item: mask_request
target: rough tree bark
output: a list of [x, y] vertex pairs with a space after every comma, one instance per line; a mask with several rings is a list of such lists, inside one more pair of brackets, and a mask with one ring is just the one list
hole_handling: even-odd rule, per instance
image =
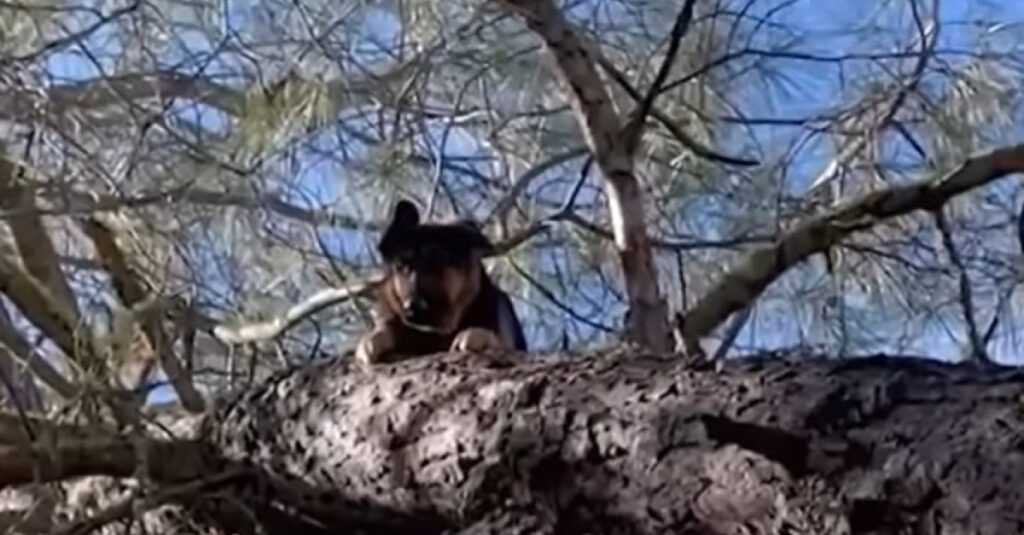
[[[719, 371], [663, 355], [622, 348], [577, 359], [538, 359], [523, 363], [521, 356], [440, 354], [366, 371], [340, 357], [287, 372], [217, 407], [201, 424], [198, 441], [133, 443], [148, 455], [131, 456], [129, 442], [109, 439], [120, 454], [94, 447], [78, 449], [71, 463], [46, 462], [39, 476], [57, 480], [60, 469], [124, 476], [133, 473], [132, 459], [146, 460], [145, 472], [166, 486], [136, 503], [174, 502], [188, 507], [182, 515], [228, 532], [307, 533], [687, 533], [715, 534], [1018, 533], [1024, 528], [1024, 413], [1020, 410], [1024, 373], [1018, 369], [945, 364], [921, 359], [872, 357], [844, 361], [803, 356], [789, 359], [761, 358], [731, 362]], [[50, 444], [19, 455], [0, 448], [4, 468], [71, 451], [51, 436]], [[31, 470], [0, 469], [0, 486], [32, 480]], [[122, 502], [94, 517], [110, 520], [133, 510]], [[185, 498], [204, 484], [216, 492]], [[95, 527], [95, 519], [76, 525]]]

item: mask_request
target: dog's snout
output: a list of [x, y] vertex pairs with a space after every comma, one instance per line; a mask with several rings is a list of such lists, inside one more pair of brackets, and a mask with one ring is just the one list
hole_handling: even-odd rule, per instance
[[410, 317], [417, 317], [425, 313], [428, 307], [426, 301], [420, 297], [411, 297], [404, 300], [403, 305], [404, 312]]

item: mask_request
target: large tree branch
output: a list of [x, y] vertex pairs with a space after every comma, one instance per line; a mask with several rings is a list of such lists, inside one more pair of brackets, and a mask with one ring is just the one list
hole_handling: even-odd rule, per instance
[[[353, 531], [400, 533], [554, 533], [635, 534], [676, 533], [777, 533], [783, 525], [801, 533], [901, 532], [925, 521], [969, 531], [976, 525], [995, 533], [1014, 532], [1021, 507], [1013, 490], [1021, 486], [1023, 458], [1016, 453], [1023, 416], [1014, 408], [1024, 388], [1019, 370], [992, 371], [909, 358], [887, 359], [738, 360], [718, 370], [694, 368], [675, 356], [617, 350], [605, 354], [527, 362], [514, 355], [441, 354], [363, 371], [349, 359], [322, 361], [277, 377], [218, 408], [208, 422], [206, 440], [223, 460], [252, 468], [261, 475], [246, 486], [257, 521], [281, 522], [273, 532], [299, 531], [312, 526], [345, 526]], [[286, 519], [273, 516], [272, 499], [291, 512]]]
[[750, 306], [771, 283], [792, 267], [814, 254], [824, 252], [852, 233], [870, 228], [886, 219], [907, 214], [917, 210], [936, 210], [956, 196], [1012, 173], [1024, 172], [1024, 144], [996, 150], [970, 158], [954, 171], [938, 178], [872, 192], [842, 204], [827, 213], [803, 222], [771, 244], [754, 249], [727, 273], [680, 321], [679, 329], [688, 348], [696, 348], [700, 339], [708, 335], [734, 312]]
[[[1024, 389], [1024, 374], [1018, 369], [956, 365], [906, 357], [853, 359], [764, 357], [731, 361], [718, 370], [674, 355], [615, 348], [604, 353], [567, 358], [495, 354], [441, 354], [365, 369], [347, 357], [322, 360], [284, 372], [224, 402], [201, 420], [196, 437], [170, 441], [105, 437], [94, 430], [29, 422], [36, 432], [26, 448], [23, 418], [0, 418], [0, 486], [92, 474], [119, 477], [150, 476], [152, 496], [161, 496], [172, 485], [194, 485], [207, 473], [234, 474], [230, 484], [209, 495], [179, 498], [185, 522], [212, 523], [233, 533], [322, 533], [329, 527], [373, 533], [581, 533], [631, 535], [662, 533], [777, 533], [784, 525], [799, 533], [903, 533], [925, 523], [941, 531], [1013, 533], [1022, 512], [1015, 493], [1024, 478], [1024, 459], [1017, 453], [1024, 416], [1016, 407]], [[123, 501], [95, 520], [119, 516]]]
[[20, 484], [54, 482], [87, 475], [104, 475], [114, 477], [129, 477], [144, 473], [156, 481], [167, 483], [193, 479], [202, 475], [205, 471], [201, 449], [197, 441], [183, 440], [170, 441], [121, 437], [80, 438], [75, 436], [56, 435], [30, 444], [0, 444], [0, 488]]
[[571, 103], [587, 144], [604, 178], [604, 188], [608, 198], [612, 227], [629, 305], [624, 332], [627, 339], [655, 348], [666, 348], [671, 341], [665, 300], [660, 290], [650, 242], [646, 228], [644, 196], [634, 171], [633, 154], [621, 138], [622, 122], [613, 107], [608, 89], [596, 70], [595, 55], [552, 0], [503, 0], [502, 4], [525, 21], [526, 26], [542, 40], [554, 59], [558, 74], [569, 89]]

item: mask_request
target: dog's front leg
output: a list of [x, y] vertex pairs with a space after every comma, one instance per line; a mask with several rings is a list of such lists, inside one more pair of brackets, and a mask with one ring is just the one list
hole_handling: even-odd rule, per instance
[[491, 330], [477, 327], [470, 327], [459, 332], [456, 336], [451, 345], [451, 351], [462, 352], [480, 352], [490, 350], [499, 350], [503, 349], [501, 342], [495, 332]]
[[355, 351], [355, 359], [361, 364], [367, 366], [383, 362], [386, 362], [386, 357], [395, 350], [395, 339], [393, 331], [385, 325], [379, 325], [360, 339]]

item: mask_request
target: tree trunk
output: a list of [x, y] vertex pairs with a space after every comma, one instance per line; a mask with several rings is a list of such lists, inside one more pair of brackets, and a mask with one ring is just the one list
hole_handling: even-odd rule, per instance
[[[258, 523], [269, 533], [539, 533], [853, 534], [858, 533], [1019, 533], [1024, 525], [1023, 399], [1024, 373], [1015, 369], [950, 365], [921, 359], [872, 357], [851, 360], [758, 358], [729, 363], [716, 372], [671, 357], [618, 349], [605, 354], [516, 364], [514, 358], [458, 355], [427, 357], [365, 371], [342, 359], [321, 362], [280, 375], [220, 406], [201, 425], [207, 475], [245, 469], [245, 476], [221, 477], [213, 494], [186, 502], [194, 519], [202, 518], [228, 531], [254, 532]], [[173, 479], [193, 470], [177, 455], [178, 470], [149, 470], [156, 478]]]

